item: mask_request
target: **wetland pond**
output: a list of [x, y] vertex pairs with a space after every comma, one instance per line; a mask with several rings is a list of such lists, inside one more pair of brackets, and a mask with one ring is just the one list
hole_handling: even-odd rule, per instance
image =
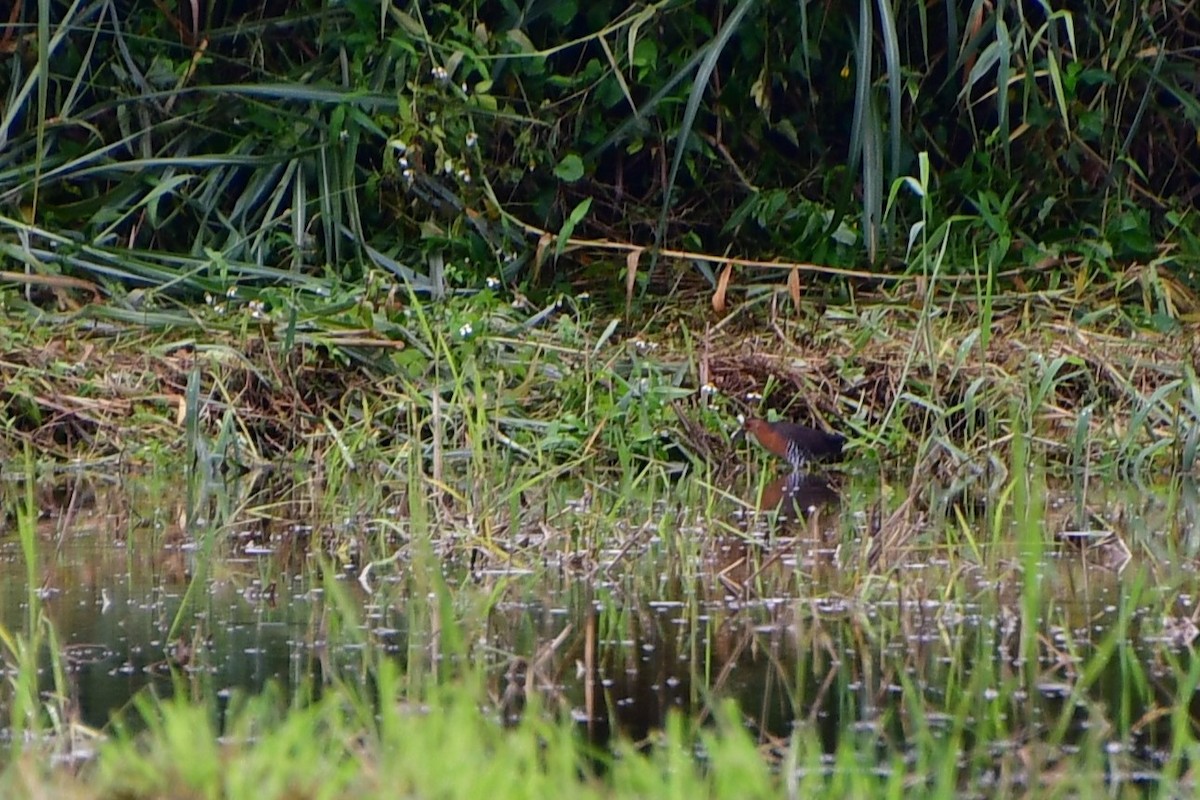
[[[333, 675], [352, 682], [372, 657], [394, 658], [405, 672], [437, 673], [466, 658], [485, 670], [491, 713], [502, 720], [520, 715], [529, 692], [538, 692], [543, 707], [571, 717], [586, 737], [602, 745], [616, 729], [638, 741], [662, 726], [669, 708], [703, 722], [715, 702], [732, 699], [765, 752], [777, 751], [798, 726], [815, 731], [829, 754], [848, 736], [880, 758], [861, 767], [884, 770], [912, 737], [948, 737], [958, 761], [995, 759], [997, 773], [1093, 751], [1113, 783], [1152, 781], [1171, 751], [1173, 726], [1193, 726], [1200, 710], [1191, 694], [1196, 684], [1196, 492], [1192, 484], [1080, 486], [1067, 480], [1034, 497], [1038, 519], [1022, 526], [1014, 513], [950, 503], [939, 516], [880, 501], [880, 482], [847, 475], [836, 487], [808, 477], [801, 486], [767, 486], [760, 504], [796, 498], [815, 511], [799, 524], [748, 512], [727, 493], [678, 485], [656, 498], [628, 498], [593, 487], [512, 507], [485, 531], [480, 520], [429, 521], [429, 537], [411, 537], [402, 499], [358, 515], [336, 514], [324, 500], [272, 489], [276, 482], [248, 477], [202, 504], [223, 522], [184, 524], [187, 492], [156, 479], [77, 474], [38, 486], [34, 602], [56, 631], [67, 678], [67, 707], [83, 725], [101, 730], [142, 692], [164, 697], [184, 690], [209, 697], [219, 709], [230, 696], [276, 687], [287, 695], [318, 692]], [[0, 624], [18, 634], [31, 625], [29, 574], [14, 509], [25, 500], [20, 484], [10, 484], [0, 551]], [[444, 650], [448, 612], [464, 642], [454, 655]], [[439, 584], [451, 601], [435, 603]], [[54, 689], [47, 667], [42, 689]]]

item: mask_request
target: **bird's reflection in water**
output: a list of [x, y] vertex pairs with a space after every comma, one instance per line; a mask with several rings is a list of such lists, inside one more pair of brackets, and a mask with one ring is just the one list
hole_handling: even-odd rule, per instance
[[[777, 580], [763, 582], [765, 578], [790, 575], [802, 560], [813, 566], [824, 568], [833, 564], [836, 548], [825, 544], [823, 516], [840, 504], [840, 495], [828, 479], [822, 475], [792, 471], [764, 486], [756, 504], [758, 513], [775, 520], [764, 529], [752, 524], [746, 535], [716, 539], [710, 553], [712, 588], [725, 596], [750, 597], [761, 591], [775, 592], [780, 585]], [[807, 539], [810, 544], [798, 550], [801, 539]]]
[[777, 510], [781, 520], [795, 520], [806, 517], [814, 511], [827, 506], [837, 505], [839, 498], [839, 494], [824, 476], [801, 472], [789, 472], [764, 487], [758, 505], [760, 511]]

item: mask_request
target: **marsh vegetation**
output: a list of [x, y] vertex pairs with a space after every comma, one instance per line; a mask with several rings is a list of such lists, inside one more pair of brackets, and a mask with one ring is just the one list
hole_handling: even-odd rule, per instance
[[[576, 797], [1179, 796], [1196, 792], [1197, 555], [1196, 215], [1195, 19], [1175, 6], [1096, 5], [1084, 16], [1031, 3], [998, 6], [777, 3], [384, 5], [360, 2], [207, 7], [27, 1], [0, 23], [5, 105], [0, 111], [0, 579], [4, 797]], [[734, 433], [745, 416], [805, 423], [846, 436], [844, 462], [794, 467]]]

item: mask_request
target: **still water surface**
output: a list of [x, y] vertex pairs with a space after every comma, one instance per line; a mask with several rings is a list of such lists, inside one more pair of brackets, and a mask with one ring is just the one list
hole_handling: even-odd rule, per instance
[[[1084, 526], [1071, 516], [1072, 493], [1047, 503], [1045, 551], [1037, 564], [1042, 592], [1035, 669], [1022, 671], [1021, 618], [1022, 553], [984, 551], [961, 536], [953, 544], [922, 531], [909, 555], [883, 574], [862, 567], [857, 539], [873, 536], [871, 512], [844, 500], [851, 491], [815, 484], [766, 491], [771, 506], [799, 493], [803, 507], [822, 506], [821, 517], [766, 533], [731, 510], [723, 526], [681, 523], [664, 533], [662, 524], [628, 524], [591, 549], [572, 540], [559, 544], [545, 526], [508, 549], [521, 558], [490, 558], [478, 547], [445, 548], [434, 555], [464, 617], [474, 653], [488, 667], [497, 714], [518, 713], [513, 697], [532, 687], [599, 741], [616, 725], [638, 739], [657, 727], [670, 707], [703, 717], [712, 700], [736, 698], [750, 728], [766, 743], [784, 739], [796, 725], [816, 726], [830, 750], [843, 735], [901, 741], [908, 731], [908, 713], [899, 700], [905, 683], [917, 686], [926, 701], [926, 721], [936, 726], [982, 659], [997, 682], [1023, 680], [1028, 686], [1005, 695], [1023, 701], [996, 711], [1027, 738], [1075, 716], [1065, 747], [1097, 723], [1096, 709], [1123, 708], [1110, 737], [1137, 769], [1150, 769], [1170, 740], [1165, 710], [1182, 701], [1200, 721], [1200, 705], [1176, 695], [1175, 676], [1189, 668], [1197, 581], [1188, 551], [1194, 507], [1180, 491], [1167, 500], [1133, 487], [1089, 503]], [[37, 596], [64, 647], [73, 709], [82, 723], [101, 729], [141, 691], [167, 696], [181, 687], [222, 698], [275, 684], [285, 692], [316, 691], [332, 673], [353, 681], [367, 650], [382, 651], [411, 668], [437, 669], [441, 660], [426, 604], [412, 601], [430, 585], [419, 577], [422, 560], [387, 533], [393, 526], [356, 518], [338, 524], [402, 554], [364, 572], [366, 558], [349, 545], [316, 555], [314, 523], [274, 511], [236, 514], [212, 535], [186, 536], [181, 523], [183, 502], [156, 482], [75, 480], [39, 492]], [[29, 585], [14, 515], [8, 514], [0, 541], [0, 623], [13, 633], [29, 629]], [[1110, 638], [1123, 610], [1127, 618], [1121, 658], [1109, 658], [1080, 694], [1078, 664]], [[329, 579], [356, 612], [351, 618], [329, 596]], [[650, 522], [663, 508], [642, 511]]]

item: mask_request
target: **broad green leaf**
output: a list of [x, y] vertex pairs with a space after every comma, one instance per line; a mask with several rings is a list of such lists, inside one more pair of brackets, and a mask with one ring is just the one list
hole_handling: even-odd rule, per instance
[[569, 183], [579, 180], [584, 175], [584, 168], [582, 160], [579, 155], [572, 153], [564, 157], [555, 168], [554, 173], [559, 179]]

